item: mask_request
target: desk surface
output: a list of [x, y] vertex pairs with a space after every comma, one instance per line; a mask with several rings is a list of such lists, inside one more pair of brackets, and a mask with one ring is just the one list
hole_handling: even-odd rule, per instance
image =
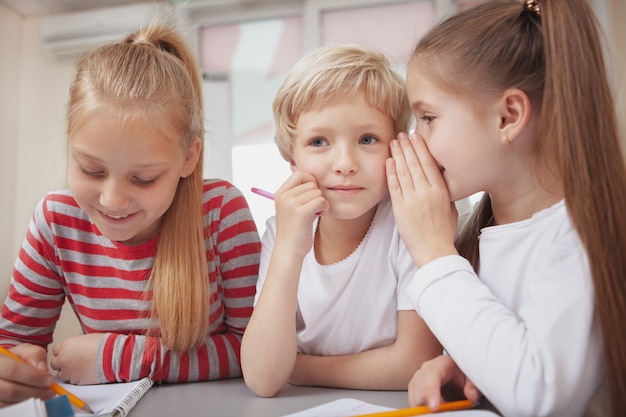
[[275, 398], [261, 398], [252, 393], [241, 378], [225, 380], [180, 384], [166, 384], [152, 387], [133, 408], [128, 417], [245, 417], [249, 416], [260, 417], [277, 417], [296, 412], [342, 398], [354, 398], [374, 404], [395, 408], [408, 407], [407, 391], [361, 391], [286, 385]]

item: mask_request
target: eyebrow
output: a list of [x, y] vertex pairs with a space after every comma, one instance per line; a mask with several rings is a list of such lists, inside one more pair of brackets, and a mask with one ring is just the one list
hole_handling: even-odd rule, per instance
[[[134, 169], [155, 169], [161, 168], [167, 165], [168, 161], [156, 161], [154, 162], [149, 162], [140, 164], [132, 167]], [[72, 148], [75, 154], [81, 157], [88, 159], [97, 163], [104, 163], [101, 159], [96, 156], [86, 153], [75, 148]]]
[[418, 101], [411, 102], [410, 105], [411, 109], [415, 111], [420, 109], [427, 104], [422, 100], [416, 100]]

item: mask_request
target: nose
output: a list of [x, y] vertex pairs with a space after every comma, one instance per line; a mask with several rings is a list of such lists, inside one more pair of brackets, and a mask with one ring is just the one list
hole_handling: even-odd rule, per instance
[[128, 207], [131, 198], [124, 181], [118, 179], [110, 178], [102, 184], [99, 201], [102, 208], [112, 213], [120, 212]]
[[356, 156], [355, 151], [352, 147], [346, 146], [336, 147], [333, 163], [333, 171], [338, 174], [344, 174], [342, 175], [352, 174], [356, 173], [358, 169], [358, 165]]

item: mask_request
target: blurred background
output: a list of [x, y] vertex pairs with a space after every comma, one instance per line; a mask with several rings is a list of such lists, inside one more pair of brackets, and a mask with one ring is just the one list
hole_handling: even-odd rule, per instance
[[[230, 181], [243, 191], [249, 203], [260, 233], [265, 229], [265, 221], [274, 211], [273, 203], [248, 191], [252, 186], [274, 191], [290, 173], [288, 163], [281, 158], [273, 143], [273, 124], [271, 106], [275, 93], [293, 64], [306, 53], [322, 44], [359, 43], [384, 53], [401, 75], [418, 38], [438, 20], [456, 11], [477, 4], [480, 0], [197, 0], [175, 1], [71, 0], [0, 0], [0, 192], [5, 203], [0, 203], [0, 300], [4, 300], [8, 289], [12, 266], [24, 238], [33, 209], [46, 192], [66, 187], [65, 158], [65, 105], [77, 57], [100, 43], [116, 40], [157, 18], [176, 25], [196, 52], [202, 70], [207, 126], [205, 164], [205, 177], [219, 177]], [[606, 41], [606, 55], [623, 131], [626, 120], [626, 25], [626, 3], [622, 0], [590, 0], [602, 27]], [[72, 313], [65, 310], [54, 337], [61, 338], [80, 332]], [[462, 207], [471, 207], [471, 198]]]

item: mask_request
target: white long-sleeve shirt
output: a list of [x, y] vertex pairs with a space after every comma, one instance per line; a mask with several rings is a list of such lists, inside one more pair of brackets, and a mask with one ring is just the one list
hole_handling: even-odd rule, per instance
[[598, 321], [594, 313], [594, 291], [586, 252], [570, 220], [563, 200], [555, 205], [537, 213], [530, 219], [514, 223], [484, 228], [480, 236], [480, 271], [477, 277], [468, 261], [459, 256], [447, 256], [428, 263], [417, 272], [407, 292], [416, 309], [461, 369], [504, 416], [552, 416], [575, 417], [583, 414], [587, 404], [605, 376], [602, 361], [602, 340]]

